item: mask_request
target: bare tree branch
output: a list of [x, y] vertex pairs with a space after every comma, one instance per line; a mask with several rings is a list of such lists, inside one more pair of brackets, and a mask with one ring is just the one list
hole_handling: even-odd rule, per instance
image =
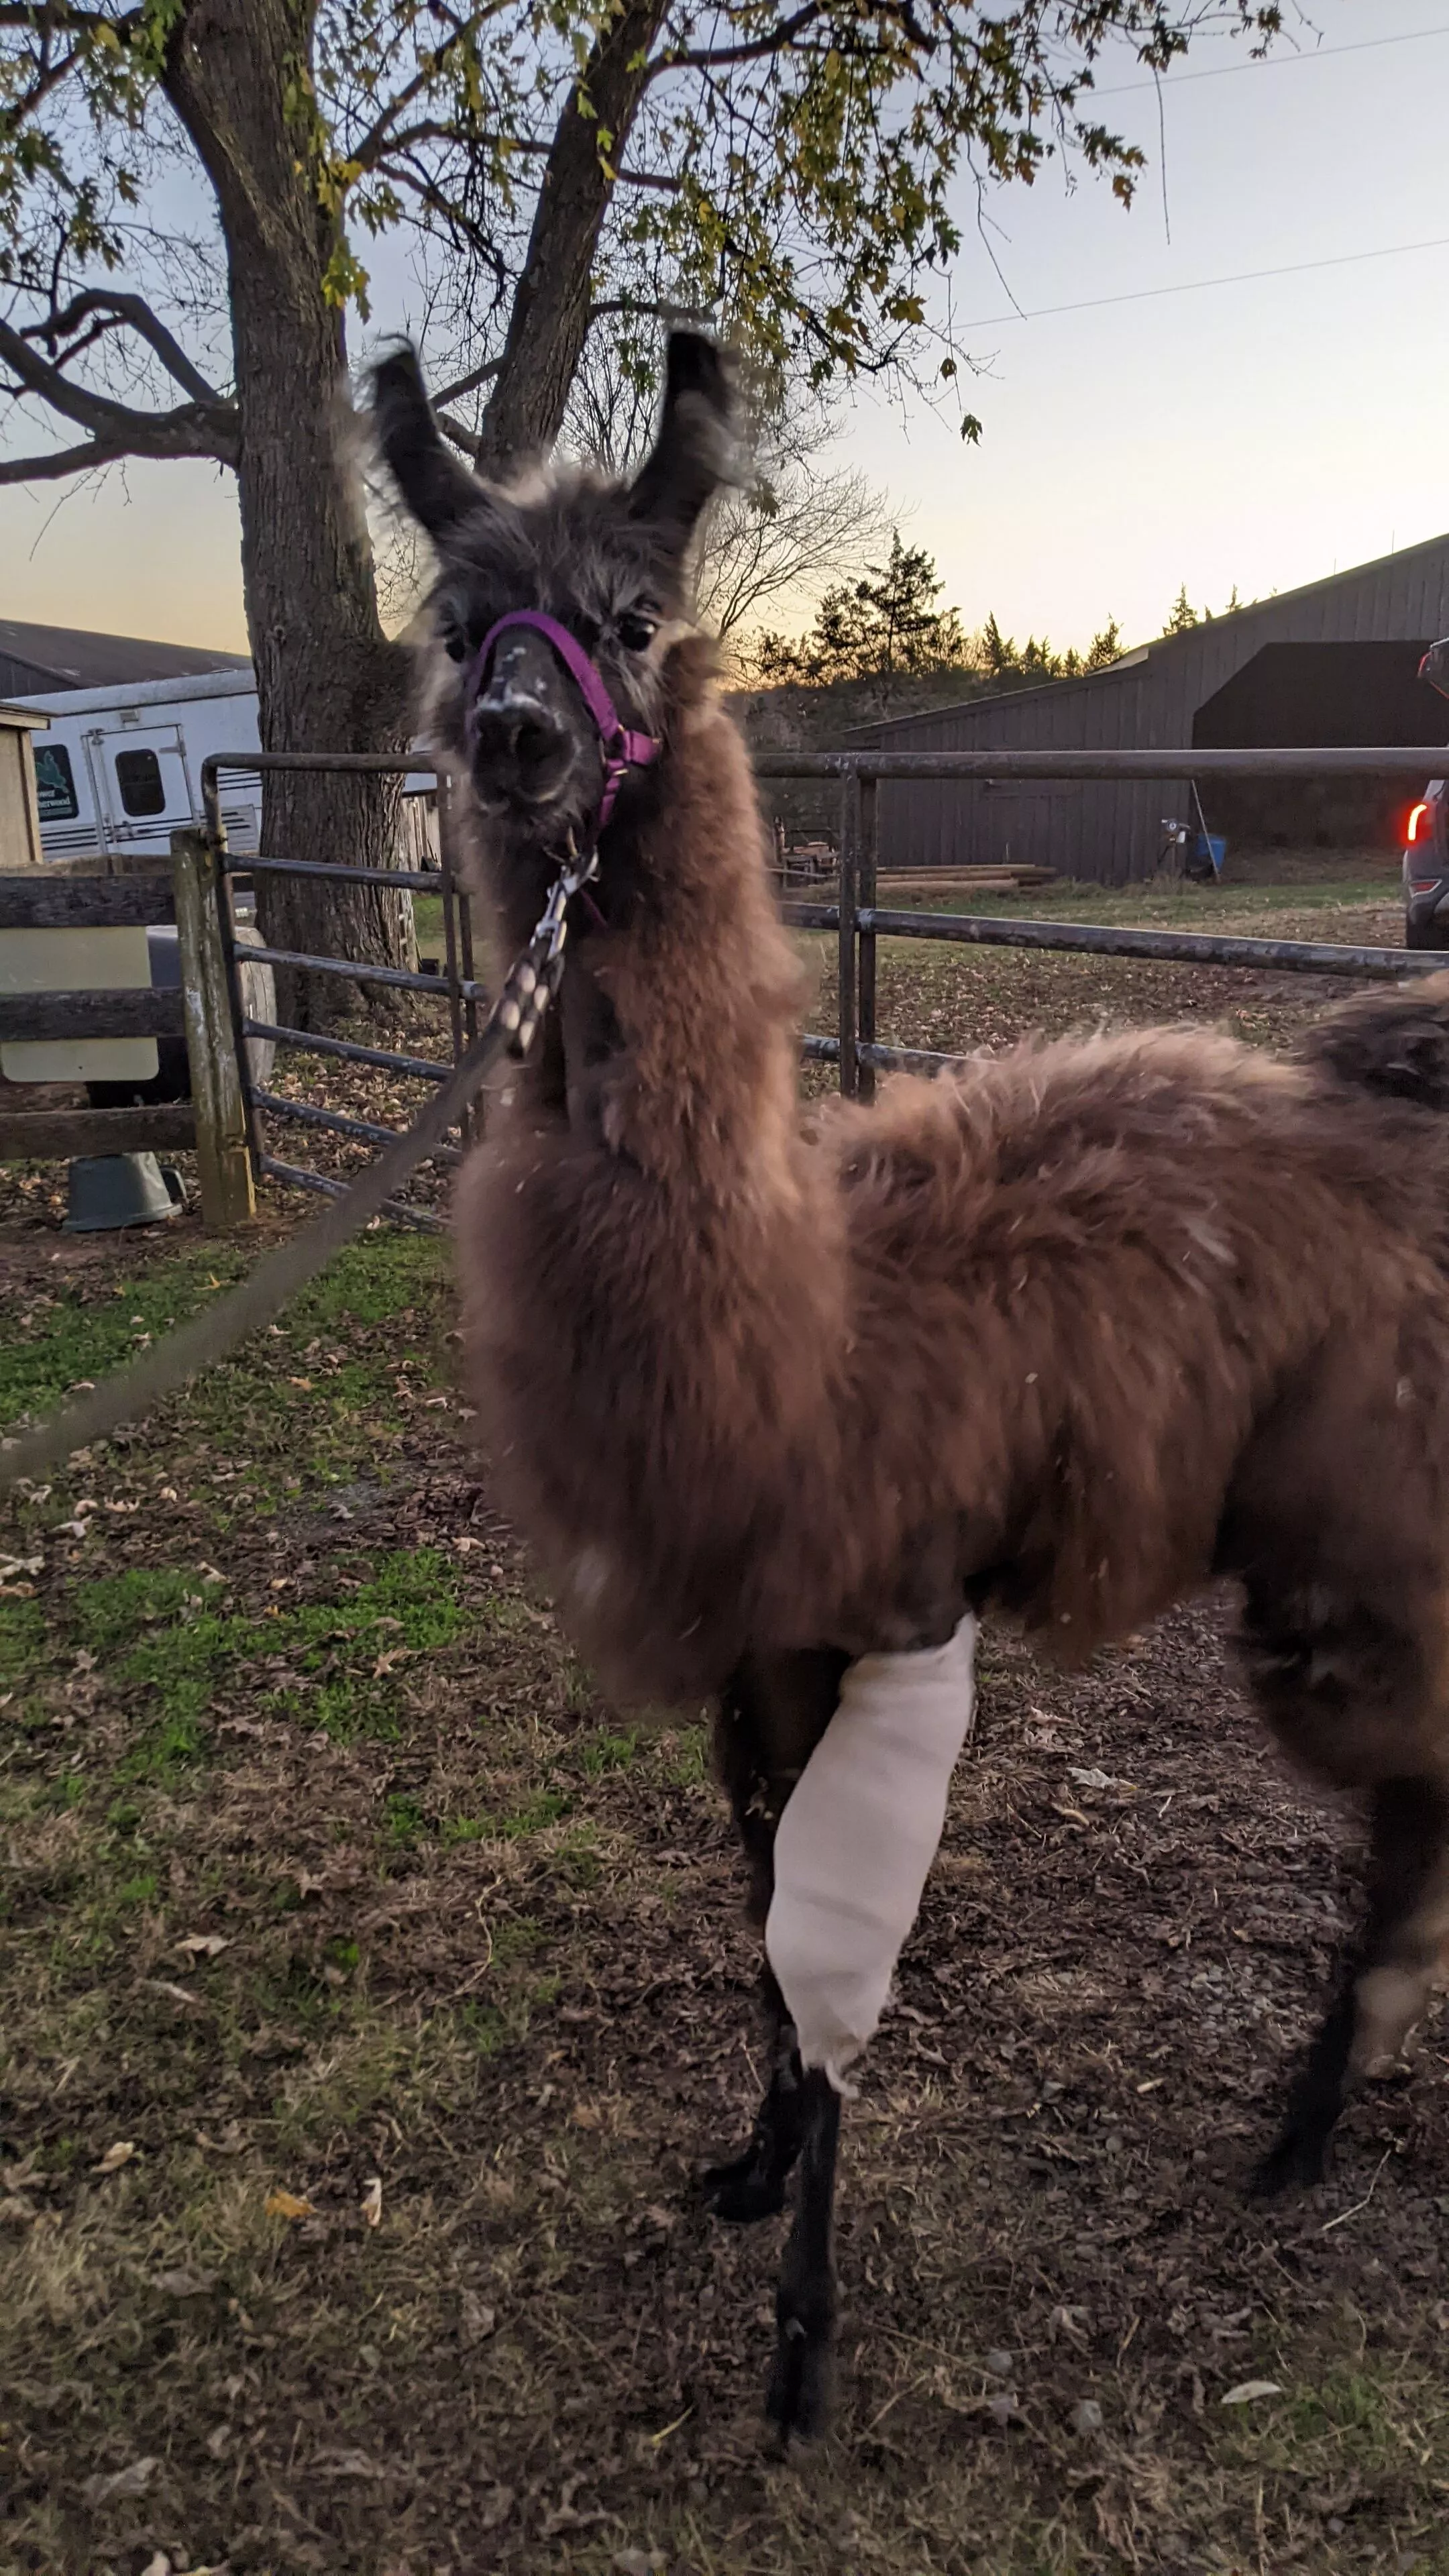
[[103, 9], [88, 9], [72, 5], [70, 0], [47, 0], [43, 12], [35, 0], [5, 0], [5, 5], [0, 5], [0, 28], [15, 28], [34, 36], [41, 16], [47, 21], [46, 32], [84, 32], [105, 27], [120, 35], [128, 34], [137, 25], [139, 13], [132, 11], [118, 13]]
[[76, 295], [68, 306], [25, 328], [22, 337], [44, 342], [57, 365], [57, 343], [68, 338], [91, 316], [100, 316], [101, 330], [129, 326], [146, 340], [174, 380], [201, 405], [222, 406], [226, 398], [200, 373], [168, 329], [141, 296], [128, 292], [92, 290]]
[[440, 408], [435, 400], [433, 407], [438, 424], [445, 435], [475, 464], [482, 453], [483, 441], [477, 433], [471, 430], [454, 415]]
[[[0, 486], [54, 480], [101, 467], [141, 452], [123, 438], [99, 438], [40, 456], [0, 459]], [[188, 452], [184, 450], [150, 451], [168, 456]]]
[[[394, 121], [413, 100], [430, 88], [454, 51], [488, 19], [500, 14], [506, 0], [492, 0], [492, 5], [470, 12], [466, 20], [455, 18], [452, 33], [386, 105], [349, 156], [361, 171], [371, 170], [386, 152], [399, 148], [403, 139], [392, 131]], [[446, 129], [451, 139], [456, 139], [452, 129]]]
[[670, 49], [660, 54], [650, 67], [649, 76], [651, 80], [661, 73], [687, 68], [711, 69], [763, 60], [788, 48], [798, 35], [805, 33], [824, 13], [817, 0], [812, 0], [812, 5], [803, 6], [770, 33], [758, 39], [731, 47], [690, 49]]
[[[31, 394], [91, 433], [93, 444], [106, 452], [86, 457], [85, 462], [104, 463], [123, 455], [160, 458], [205, 457], [234, 466], [238, 453], [239, 429], [236, 407], [216, 400], [181, 405], [168, 412], [145, 413], [76, 384], [57, 366], [41, 359], [18, 330], [0, 320], [0, 356], [16, 381], [8, 390]], [[49, 479], [55, 469], [49, 458], [38, 467], [42, 479]], [[3, 470], [6, 481], [25, 479], [10, 465]]]
[[464, 396], [496, 377], [501, 368], [501, 358], [495, 358], [484, 363], [460, 378], [437, 390], [432, 397], [435, 410]]

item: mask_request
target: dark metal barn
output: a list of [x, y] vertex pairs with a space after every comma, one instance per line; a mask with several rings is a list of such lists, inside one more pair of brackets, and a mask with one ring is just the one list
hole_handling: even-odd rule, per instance
[[[1449, 630], [1449, 539], [1447, 535], [1143, 646], [1101, 673], [871, 725], [846, 736], [847, 746], [904, 752], [1434, 743], [1444, 738], [1445, 703], [1416, 674], [1428, 643]], [[885, 868], [1029, 860], [1075, 877], [1116, 883], [1150, 874], [1159, 860], [1165, 817], [1196, 822], [1191, 787], [1168, 777], [1159, 785], [1054, 782], [882, 783], [879, 854]], [[1364, 779], [1317, 787], [1220, 786], [1204, 797], [1206, 827], [1232, 841], [1391, 846], [1405, 801], [1403, 789]]]

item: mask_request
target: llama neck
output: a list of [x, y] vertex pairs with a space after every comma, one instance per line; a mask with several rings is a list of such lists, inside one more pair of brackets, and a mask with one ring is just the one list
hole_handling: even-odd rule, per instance
[[585, 926], [570, 947], [554, 1044], [527, 1108], [567, 1120], [575, 1136], [697, 1202], [758, 1204], [773, 1185], [795, 1198], [797, 1091], [794, 1033], [803, 980], [766, 879], [763, 828], [745, 748], [729, 717], [712, 699], [686, 713], [633, 838], [612, 835], [599, 889], [607, 927]]

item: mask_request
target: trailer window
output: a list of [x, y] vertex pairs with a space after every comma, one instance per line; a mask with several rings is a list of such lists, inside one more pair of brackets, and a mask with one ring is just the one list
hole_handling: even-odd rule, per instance
[[49, 746], [36, 743], [34, 754], [39, 819], [42, 824], [72, 820], [78, 817], [78, 804], [69, 752], [62, 745]]
[[117, 784], [124, 813], [131, 817], [147, 817], [165, 813], [166, 797], [158, 758], [153, 751], [142, 747], [115, 753], [114, 763]]

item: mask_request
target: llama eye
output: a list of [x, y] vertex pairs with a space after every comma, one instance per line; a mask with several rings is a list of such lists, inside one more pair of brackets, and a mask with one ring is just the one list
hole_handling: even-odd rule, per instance
[[640, 653], [646, 651], [656, 632], [658, 621], [637, 610], [623, 613], [617, 620], [616, 631], [619, 640], [628, 651]]
[[448, 656], [456, 662], [463, 662], [469, 649], [468, 637], [461, 627], [450, 622], [442, 631], [442, 640]]

